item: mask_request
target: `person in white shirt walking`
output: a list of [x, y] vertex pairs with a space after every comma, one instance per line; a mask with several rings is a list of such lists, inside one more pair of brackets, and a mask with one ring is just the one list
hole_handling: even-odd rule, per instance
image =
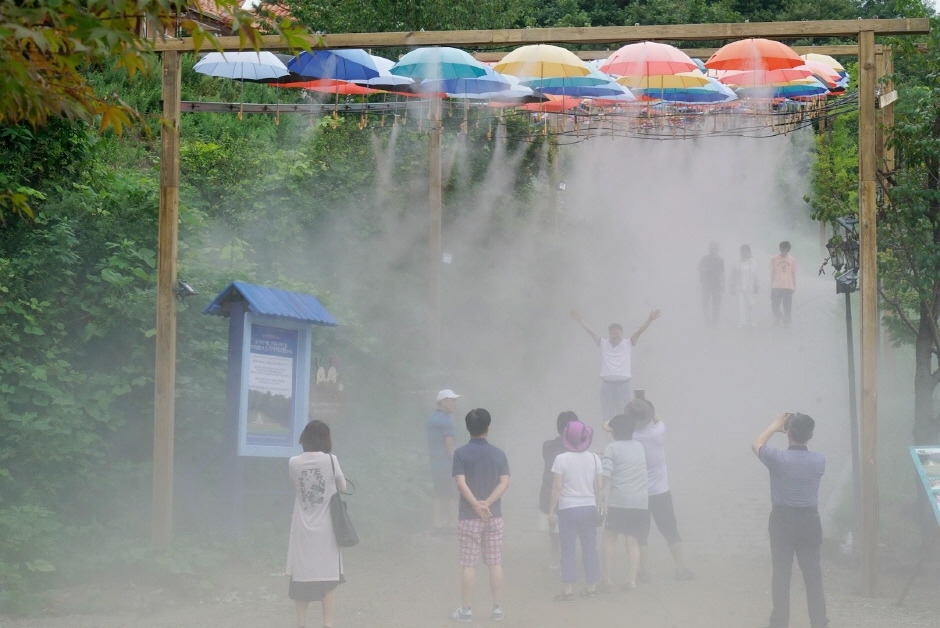
[[752, 257], [750, 247], [746, 244], [741, 246], [740, 251], [741, 258], [732, 265], [730, 279], [731, 292], [736, 296], [738, 309], [738, 328], [756, 324], [753, 313], [756, 296], [759, 291], [759, 284], [757, 268], [755, 262]]
[[589, 334], [600, 349], [601, 365], [600, 371], [601, 385], [600, 397], [603, 422], [622, 412], [625, 406], [630, 400], [630, 381], [632, 377], [632, 366], [631, 362], [632, 350], [639, 338], [649, 325], [661, 315], [661, 311], [657, 309], [651, 312], [645, 322], [625, 342], [622, 325], [614, 323], [608, 327], [608, 338], [603, 338], [584, 323], [578, 310], [572, 310], [570, 314]]

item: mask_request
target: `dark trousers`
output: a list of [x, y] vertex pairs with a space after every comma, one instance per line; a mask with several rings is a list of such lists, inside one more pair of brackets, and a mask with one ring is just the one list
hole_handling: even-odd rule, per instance
[[[781, 320], [785, 324], [789, 324], [791, 320], [792, 296], [794, 291], [789, 289], [773, 288], [771, 291], [771, 301], [772, 311], [776, 322], [780, 324]], [[782, 306], [782, 315], [781, 312], [781, 304]]]
[[702, 284], [702, 305], [705, 318], [707, 324], [717, 324], [719, 320], [720, 308], [721, 304], [722, 290], [720, 286], [711, 286]]
[[772, 594], [773, 608], [770, 620], [770, 628], [786, 628], [789, 622], [790, 608], [790, 583], [794, 553], [802, 573], [806, 591], [808, 612], [812, 628], [823, 628], [828, 625], [820, 562], [820, 552], [822, 537], [820, 518], [816, 508], [799, 508], [774, 505], [770, 516], [769, 529], [773, 568], [772, 583]]

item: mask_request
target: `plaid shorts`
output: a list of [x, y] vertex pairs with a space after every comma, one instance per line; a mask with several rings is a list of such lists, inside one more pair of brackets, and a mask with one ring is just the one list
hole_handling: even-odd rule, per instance
[[462, 520], [458, 522], [458, 531], [460, 555], [459, 564], [464, 567], [475, 567], [482, 557], [483, 563], [487, 565], [496, 565], [501, 563], [501, 550], [503, 531], [503, 519], [499, 517], [492, 517], [486, 520], [478, 519]]

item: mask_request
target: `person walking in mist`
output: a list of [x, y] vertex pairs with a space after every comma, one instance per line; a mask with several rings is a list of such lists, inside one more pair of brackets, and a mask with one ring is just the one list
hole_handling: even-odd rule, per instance
[[612, 572], [617, 539], [619, 535], [624, 535], [629, 561], [627, 591], [635, 590], [640, 560], [639, 538], [648, 538], [650, 523], [650, 513], [648, 509], [647, 472], [644, 446], [633, 440], [635, 421], [627, 415], [619, 414], [604, 424], [604, 429], [612, 433], [615, 440], [606, 446], [602, 459], [603, 489], [609, 488], [605, 502], [607, 516], [604, 534], [603, 571], [602, 590], [610, 590], [612, 586]]
[[552, 467], [557, 456], [567, 451], [562, 442], [561, 436], [567, 424], [573, 420], [578, 420], [577, 415], [571, 411], [566, 411], [559, 414], [556, 421], [557, 437], [544, 442], [542, 448], [543, 464], [543, 474], [539, 500], [540, 517], [539, 529], [549, 534], [549, 568], [554, 571], [560, 568], [560, 548], [557, 527], [549, 518], [552, 488], [554, 483], [554, 476], [552, 472]]
[[488, 566], [493, 603], [491, 617], [495, 622], [504, 619], [504, 612], [501, 606], [503, 587], [503, 574], [501, 564], [503, 521], [501, 510], [501, 497], [509, 487], [510, 479], [508, 461], [504, 452], [488, 442], [487, 437], [491, 422], [491, 414], [481, 407], [470, 411], [464, 419], [471, 438], [467, 444], [455, 450], [453, 460], [453, 473], [460, 496], [458, 530], [461, 577], [462, 605], [451, 614], [452, 619], [462, 622], [473, 622], [472, 601], [475, 582], [475, 568], [480, 559]]
[[[675, 564], [675, 579], [680, 581], [694, 579], [694, 574], [685, 566], [681, 540], [668, 481], [665, 453], [666, 431], [665, 424], [656, 413], [653, 404], [644, 398], [637, 398], [629, 403], [623, 413], [633, 420], [635, 425], [633, 439], [643, 445], [646, 459], [647, 477], [648, 508], [657, 528], [667, 542]], [[640, 547], [640, 571], [636, 578], [638, 582], [649, 582], [648, 534], [638, 539]]]
[[[807, 444], [814, 434], [815, 422], [809, 415], [797, 413], [782, 413], [776, 417], [751, 445], [752, 450], [769, 470], [772, 508], [769, 521], [769, 531], [772, 561], [772, 610], [768, 628], [786, 628], [789, 622], [790, 608], [790, 583], [794, 553], [801, 570], [805, 586], [809, 618], [812, 628], [823, 628], [828, 625], [820, 562], [822, 535], [821, 523], [818, 511], [818, 493], [821, 479], [825, 471], [825, 458], [821, 454], [809, 451]], [[788, 448], [784, 450], [768, 447], [767, 443], [777, 431], [787, 435]]]
[[581, 595], [590, 601], [598, 598], [597, 585], [601, 579], [600, 562], [597, 545], [597, 510], [601, 479], [601, 462], [597, 455], [589, 451], [593, 438], [593, 429], [576, 419], [566, 425], [562, 434], [562, 442], [567, 452], [556, 457], [552, 469], [554, 477], [549, 513], [551, 521], [558, 521], [561, 555], [561, 571], [563, 591], [554, 597], [554, 601], [565, 602], [574, 601], [573, 585], [577, 582], [576, 551], [578, 542], [580, 542], [585, 578], [587, 585]]
[[608, 338], [603, 338], [584, 323], [578, 310], [572, 310], [570, 314], [592, 338], [600, 349], [601, 366], [600, 371], [601, 384], [600, 397], [602, 414], [601, 421], [606, 421], [620, 413], [630, 399], [630, 381], [632, 377], [632, 349], [648, 326], [661, 315], [661, 311], [657, 309], [651, 312], [645, 322], [624, 342], [622, 325], [613, 322], [608, 328]]
[[427, 434], [430, 472], [433, 485], [433, 524], [434, 532], [440, 534], [451, 533], [456, 526], [455, 520], [457, 493], [452, 476], [453, 458], [455, 447], [455, 429], [453, 418], [457, 405], [457, 399], [461, 397], [448, 388], [437, 393], [437, 407], [427, 423]]
[[737, 328], [756, 325], [753, 313], [754, 303], [759, 290], [759, 284], [757, 268], [751, 254], [750, 247], [746, 244], [740, 247], [740, 259], [732, 266], [730, 276], [730, 290], [736, 297], [738, 309], [738, 317]]
[[309, 603], [318, 601], [322, 603], [323, 623], [324, 628], [332, 628], [336, 597], [336, 587], [345, 582], [341, 552], [334, 534], [330, 510], [330, 499], [336, 491], [346, 491], [346, 482], [338, 460], [331, 452], [332, 446], [329, 425], [319, 420], [313, 420], [306, 425], [299, 439], [304, 453], [290, 458], [288, 462], [289, 477], [295, 489], [295, 499], [290, 532], [286, 573], [290, 576], [289, 597], [295, 601], [297, 627], [305, 627]]
[[792, 297], [796, 287], [796, 279], [797, 263], [794, 257], [789, 254], [791, 246], [787, 240], [779, 243], [779, 255], [773, 257], [770, 262], [771, 303], [776, 325], [790, 326], [791, 321]]
[[712, 241], [709, 245], [709, 253], [701, 259], [698, 268], [702, 294], [702, 304], [706, 325], [717, 325], [720, 317], [721, 298], [724, 288], [724, 281], [725, 271], [723, 259], [718, 255], [719, 249], [718, 243]]

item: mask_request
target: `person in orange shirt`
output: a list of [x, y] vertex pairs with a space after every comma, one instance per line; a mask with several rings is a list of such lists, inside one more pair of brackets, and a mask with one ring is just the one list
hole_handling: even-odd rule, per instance
[[796, 287], [796, 279], [797, 263], [794, 257], [789, 254], [791, 247], [789, 241], [784, 241], [779, 244], [780, 255], [771, 258], [770, 265], [771, 305], [776, 325], [789, 326], [791, 320], [792, 296]]

